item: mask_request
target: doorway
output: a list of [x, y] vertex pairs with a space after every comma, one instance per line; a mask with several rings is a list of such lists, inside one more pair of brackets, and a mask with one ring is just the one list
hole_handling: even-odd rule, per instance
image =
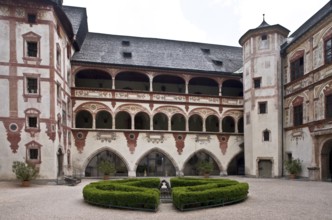
[[262, 178], [271, 178], [272, 176], [272, 161], [270, 160], [259, 160], [258, 165], [258, 176]]
[[327, 142], [326, 142], [323, 147], [322, 149], [321, 156], [321, 175], [323, 181], [332, 181], [332, 140], [331, 140]]

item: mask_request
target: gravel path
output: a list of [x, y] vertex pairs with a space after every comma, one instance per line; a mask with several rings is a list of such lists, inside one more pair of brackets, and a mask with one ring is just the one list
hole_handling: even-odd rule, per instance
[[114, 209], [108, 209], [92, 206], [85, 203], [82, 198], [82, 188], [92, 180], [84, 180], [78, 185], [74, 187], [67, 186], [47, 185], [38, 185], [34, 184], [29, 188], [20, 187], [18, 183], [14, 182], [0, 182], [0, 220], [7, 220], [22, 219], [26, 220], [74, 219], [86, 220], [99, 219], [116, 220], [165, 219], [169, 220], [184, 219], [192, 220], [237, 219], [317, 219], [332, 219], [332, 183], [328, 182], [316, 182], [276, 179], [263, 179], [231, 177], [240, 181], [244, 181], [249, 183], [249, 198], [244, 202], [230, 206], [206, 209], [196, 211], [182, 212], [177, 211], [171, 204], [161, 204], [158, 211], [154, 213], [138, 211], [130, 211]]

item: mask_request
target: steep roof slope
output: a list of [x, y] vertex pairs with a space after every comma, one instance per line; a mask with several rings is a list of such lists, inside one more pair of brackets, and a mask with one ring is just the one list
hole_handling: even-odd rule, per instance
[[242, 67], [242, 48], [236, 47], [208, 44], [159, 39], [135, 37], [126, 36], [110, 35], [94, 33], [88, 33], [80, 51], [75, 53], [72, 59], [73, 62], [83, 62], [103, 64], [110, 64], [127, 66], [148, 67], [166, 69], [173, 69], [199, 71], [226, 73], [232, 73], [238, 70]]

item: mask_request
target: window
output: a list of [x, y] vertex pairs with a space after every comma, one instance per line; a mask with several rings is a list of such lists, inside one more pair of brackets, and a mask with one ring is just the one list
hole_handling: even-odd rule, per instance
[[263, 41], [267, 40], [267, 35], [262, 35], [261, 38], [262, 42]]
[[218, 66], [223, 66], [223, 62], [219, 60], [212, 60], [215, 65]]
[[128, 41], [124, 40], [123, 42], [122, 40], [122, 46], [130, 46], [130, 41]]
[[327, 64], [331, 64], [332, 62], [332, 37], [330, 38], [329, 39], [325, 41], [325, 46], [324, 50], [325, 54], [325, 63]]
[[29, 158], [30, 160], [34, 160], [38, 159], [39, 150], [37, 149], [29, 149]]
[[293, 125], [295, 126], [302, 125], [303, 123], [303, 105], [301, 104], [302, 105], [294, 106], [293, 109]]
[[37, 117], [35, 116], [29, 116], [28, 119], [28, 127], [31, 128], [37, 128]]
[[41, 153], [40, 153], [42, 145], [34, 141], [31, 141], [25, 145], [26, 147], [26, 162], [33, 164], [40, 164], [41, 162]]
[[325, 115], [326, 119], [331, 119], [332, 117], [332, 94], [328, 95], [327, 95], [325, 99], [326, 99], [325, 106]]
[[60, 83], [57, 83], [56, 86], [57, 99], [60, 100], [61, 98], [61, 88]]
[[38, 35], [32, 32], [28, 32], [28, 33], [22, 35], [23, 39], [23, 59], [25, 64], [28, 64], [39, 65], [41, 61], [40, 56], [40, 42], [41, 36]]
[[270, 141], [270, 131], [266, 129], [266, 130], [263, 131], [263, 141]]
[[291, 63], [291, 81], [295, 80], [303, 76], [304, 74], [304, 60], [303, 56], [299, 58], [292, 62]]
[[202, 52], [205, 54], [210, 54], [210, 49], [205, 48], [201, 48]]
[[32, 57], [37, 57], [38, 51], [38, 44], [37, 42], [29, 41], [27, 43], [27, 56]]
[[254, 87], [255, 88], [260, 88], [261, 86], [261, 78], [255, 78], [253, 79]]
[[33, 24], [35, 24], [36, 23], [37, 15], [33, 13], [28, 13], [27, 17], [28, 19], [28, 23]]
[[132, 57], [132, 53], [130, 52], [123, 52], [123, 57], [126, 58], [131, 58]]
[[27, 80], [27, 89], [28, 93], [31, 93], [36, 94], [38, 89], [38, 79], [36, 78], [32, 78], [28, 77]]
[[267, 102], [259, 102], [259, 107], [258, 105], [259, 109], [259, 114], [263, 114], [267, 113]]
[[57, 67], [60, 68], [61, 66], [61, 50], [59, 45], [57, 45], [56, 56]]

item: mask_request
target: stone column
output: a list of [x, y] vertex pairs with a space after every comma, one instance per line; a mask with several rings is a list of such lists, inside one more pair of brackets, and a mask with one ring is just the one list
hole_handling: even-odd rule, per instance
[[115, 76], [112, 76], [112, 90], [115, 90]]
[[319, 177], [319, 170], [320, 170], [318, 166], [317, 167], [316, 154], [316, 149], [320, 148], [319, 147], [319, 142], [316, 136], [312, 134], [311, 136], [312, 138], [313, 143], [312, 146], [312, 151], [311, 166], [307, 168], [309, 173], [309, 180], [313, 180], [313, 181], [321, 179]]

